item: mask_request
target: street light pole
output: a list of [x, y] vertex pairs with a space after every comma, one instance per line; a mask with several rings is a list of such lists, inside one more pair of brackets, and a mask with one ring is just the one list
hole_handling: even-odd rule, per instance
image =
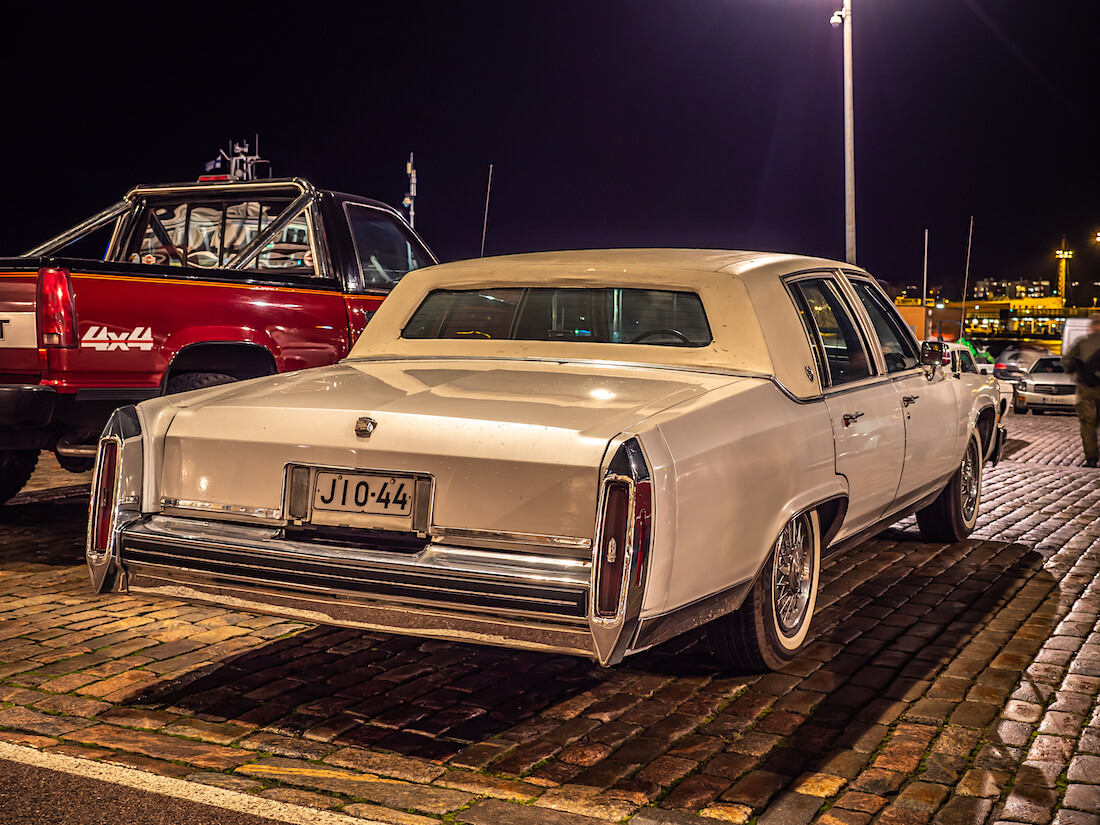
[[846, 261], [854, 265], [856, 261], [855, 218], [854, 122], [852, 51], [852, 19], [851, 0], [843, 0], [843, 8], [834, 13], [830, 21], [834, 28], [843, 24], [844, 68], [844, 116], [845, 138], [845, 212], [846, 234]]

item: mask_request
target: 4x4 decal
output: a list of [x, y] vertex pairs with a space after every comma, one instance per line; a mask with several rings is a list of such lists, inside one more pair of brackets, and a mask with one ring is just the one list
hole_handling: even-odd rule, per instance
[[128, 332], [110, 332], [106, 326], [92, 326], [87, 330], [81, 340], [81, 347], [91, 348], [100, 351], [128, 351], [132, 349], [144, 351], [151, 351], [154, 344], [151, 327], [138, 327]]

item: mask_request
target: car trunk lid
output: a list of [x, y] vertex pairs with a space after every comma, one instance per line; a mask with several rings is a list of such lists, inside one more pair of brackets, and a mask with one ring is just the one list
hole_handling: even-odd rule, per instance
[[[655, 413], [738, 379], [734, 376], [612, 365], [575, 366], [567, 363], [405, 361], [346, 363], [213, 391], [192, 401], [186, 394], [166, 436], [160, 496], [186, 507], [279, 518], [285, 517], [284, 486], [287, 465], [428, 475], [434, 482], [430, 519], [434, 534], [473, 532], [532, 536], [532, 547], [580, 547], [567, 539], [590, 539], [595, 520], [600, 469], [609, 440]], [[355, 433], [360, 418], [375, 422], [369, 437]]]

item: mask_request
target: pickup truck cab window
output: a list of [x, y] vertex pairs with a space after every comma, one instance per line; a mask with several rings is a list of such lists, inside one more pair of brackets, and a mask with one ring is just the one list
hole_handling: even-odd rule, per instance
[[795, 281], [791, 285], [802, 319], [811, 340], [819, 342], [820, 349], [824, 353], [828, 374], [828, 383], [834, 386], [861, 380], [873, 375], [872, 361], [862, 340], [850, 309], [834, 278], [814, 277]]
[[[126, 258], [129, 262], [156, 265], [197, 267], [207, 269], [224, 268], [261, 232], [289, 206], [290, 199], [267, 200], [155, 203], [147, 204], [139, 221], [140, 231], [135, 233], [133, 243]], [[306, 216], [304, 209], [292, 218], [275, 239], [260, 252], [245, 270], [311, 276], [317, 275]]]
[[914, 368], [919, 365], [919, 354], [911, 337], [903, 331], [895, 313], [884, 306], [879, 295], [872, 285], [866, 282], [852, 279], [852, 284], [857, 297], [868, 315], [881, 345], [888, 373], [894, 373]]
[[391, 286], [409, 272], [434, 263], [423, 256], [419, 246], [384, 212], [360, 204], [346, 203], [345, 208], [363, 284], [367, 287]]

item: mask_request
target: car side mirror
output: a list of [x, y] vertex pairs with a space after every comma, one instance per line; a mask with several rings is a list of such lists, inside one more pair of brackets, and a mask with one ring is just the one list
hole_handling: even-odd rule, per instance
[[985, 367], [980, 367], [979, 370], [979, 374], [983, 375], [984, 376], [988, 376], [990, 373], [989, 368]]
[[943, 342], [926, 341], [922, 343], [920, 359], [920, 363], [925, 366], [942, 366], [949, 362], [949, 353], [946, 346]]

